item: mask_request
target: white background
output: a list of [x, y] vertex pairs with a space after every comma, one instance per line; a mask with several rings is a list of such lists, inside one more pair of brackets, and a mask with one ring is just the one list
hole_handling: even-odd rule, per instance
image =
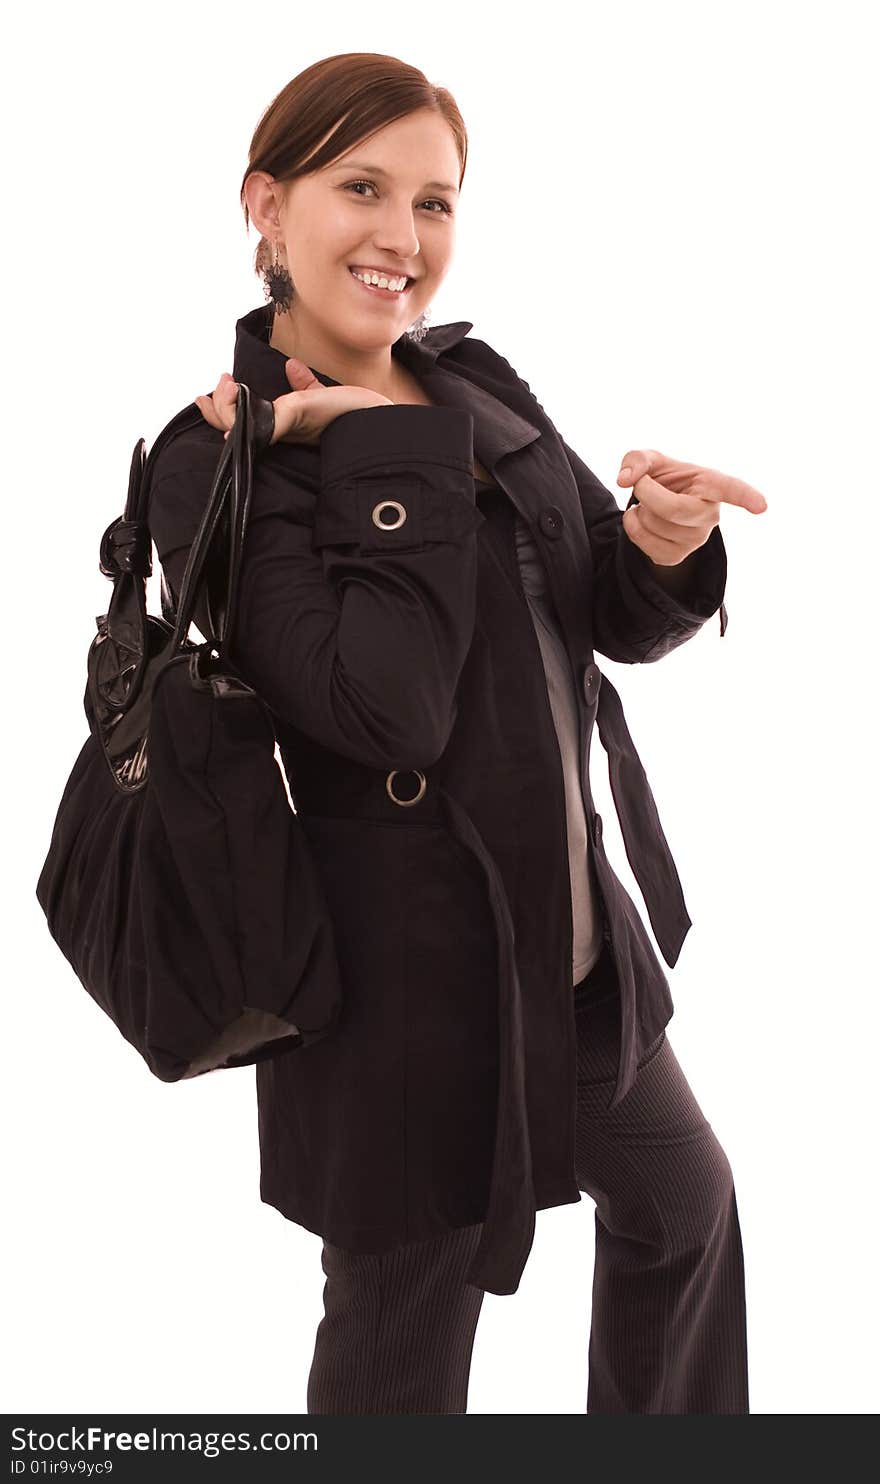
[[[878, 1034], [876, 713], [877, 453], [876, 9], [868, 4], [546, 3], [518, 14], [508, 6], [231, 5], [30, 5], [7, 22], [3, 88], [5, 686], [4, 847], [5, 1406], [9, 1411], [302, 1411], [323, 1292], [319, 1240], [261, 1203], [253, 1068], [170, 1086], [159, 1082], [91, 1001], [50, 938], [34, 892], [61, 792], [84, 736], [85, 654], [111, 589], [97, 569], [99, 535], [123, 507], [132, 448], [231, 368], [235, 319], [264, 300], [237, 196], [251, 134], [265, 105], [303, 67], [336, 51], [391, 51], [454, 91], [471, 136], [454, 267], [432, 309], [431, 323], [464, 318], [526, 378], [560, 431], [611, 489], [624, 451], [645, 446], [741, 476], [768, 498], [764, 515], [724, 506], [729, 629], [721, 640], [717, 613], [693, 640], [659, 663], [633, 668], [599, 659], [621, 694], [681, 876], [693, 925], [670, 981], [677, 1009], [668, 1036], [734, 1168], [746, 1259], [752, 1411], [759, 1413], [853, 1413], [877, 1411], [876, 1059]], [[470, 1373], [471, 1413], [576, 1413], [585, 1411], [594, 1207], [588, 1199], [543, 1213], [519, 1294], [485, 1297]], [[591, 763], [610, 859], [648, 920], [622, 848], [601, 747]]]

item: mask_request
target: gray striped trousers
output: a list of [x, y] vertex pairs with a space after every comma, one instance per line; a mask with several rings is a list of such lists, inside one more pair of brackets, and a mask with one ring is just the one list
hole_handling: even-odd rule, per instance
[[[595, 1251], [586, 1407], [587, 1413], [745, 1413], [749, 1412], [743, 1253], [733, 1178], [728, 1159], [688, 1085], [664, 1031], [642, 1058], [635, 1084], [612, 1112], [605, 1108], [616, 1073], [619, 1031], [617, 998], [600, 987], [576, 999], [578, 1100], [576, 1171], [579, 1188], [595, 1201]], [[484, 1294], [463, 1280], [482, 1228], [479, 1223], [383, 1254], [354, 1254], [324, 1242], [324, 1314], [319, 1324], [307, 1392], [308, 1413], [465, 1413], [474, 1338]]]

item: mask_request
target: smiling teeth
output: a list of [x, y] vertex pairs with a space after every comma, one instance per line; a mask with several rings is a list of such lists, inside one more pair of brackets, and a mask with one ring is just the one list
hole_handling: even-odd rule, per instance
[[406, 276], [395, 278], [388, 278], [375, 273], [369, 274], [363, 273], [350, 269], [351, 274], [365, 283], [389, 289], [396, 292], [402, 291], [405, 287], [407, 282]]

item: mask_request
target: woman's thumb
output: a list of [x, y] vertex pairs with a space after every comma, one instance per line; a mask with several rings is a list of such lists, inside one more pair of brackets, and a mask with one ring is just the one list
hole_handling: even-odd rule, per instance
[[285, 364], [286, 373], [291, 386], [296, 390], [312, 384], [316, 379], [307, 365], [297, 357], [289, 357]]

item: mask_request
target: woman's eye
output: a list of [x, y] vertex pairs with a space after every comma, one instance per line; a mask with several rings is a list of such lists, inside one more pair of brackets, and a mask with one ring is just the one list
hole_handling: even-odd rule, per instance
[[[372, 190], [376, 189], [374, 183], [369, 181], [359, 180], [348, 184], [345, 188], [350, 191], [355, 191], [355, 187], [365, 186]], [[444, 202], [438, 199], [434, 199], [423, 204], [436, 206], [440, 207], [441, 211], [447, 214], [451, 214], [451, 208]], [[438, 214], [436, 211], [430, 214]], [[357, 194], [362, 194], [358, 190]]]

